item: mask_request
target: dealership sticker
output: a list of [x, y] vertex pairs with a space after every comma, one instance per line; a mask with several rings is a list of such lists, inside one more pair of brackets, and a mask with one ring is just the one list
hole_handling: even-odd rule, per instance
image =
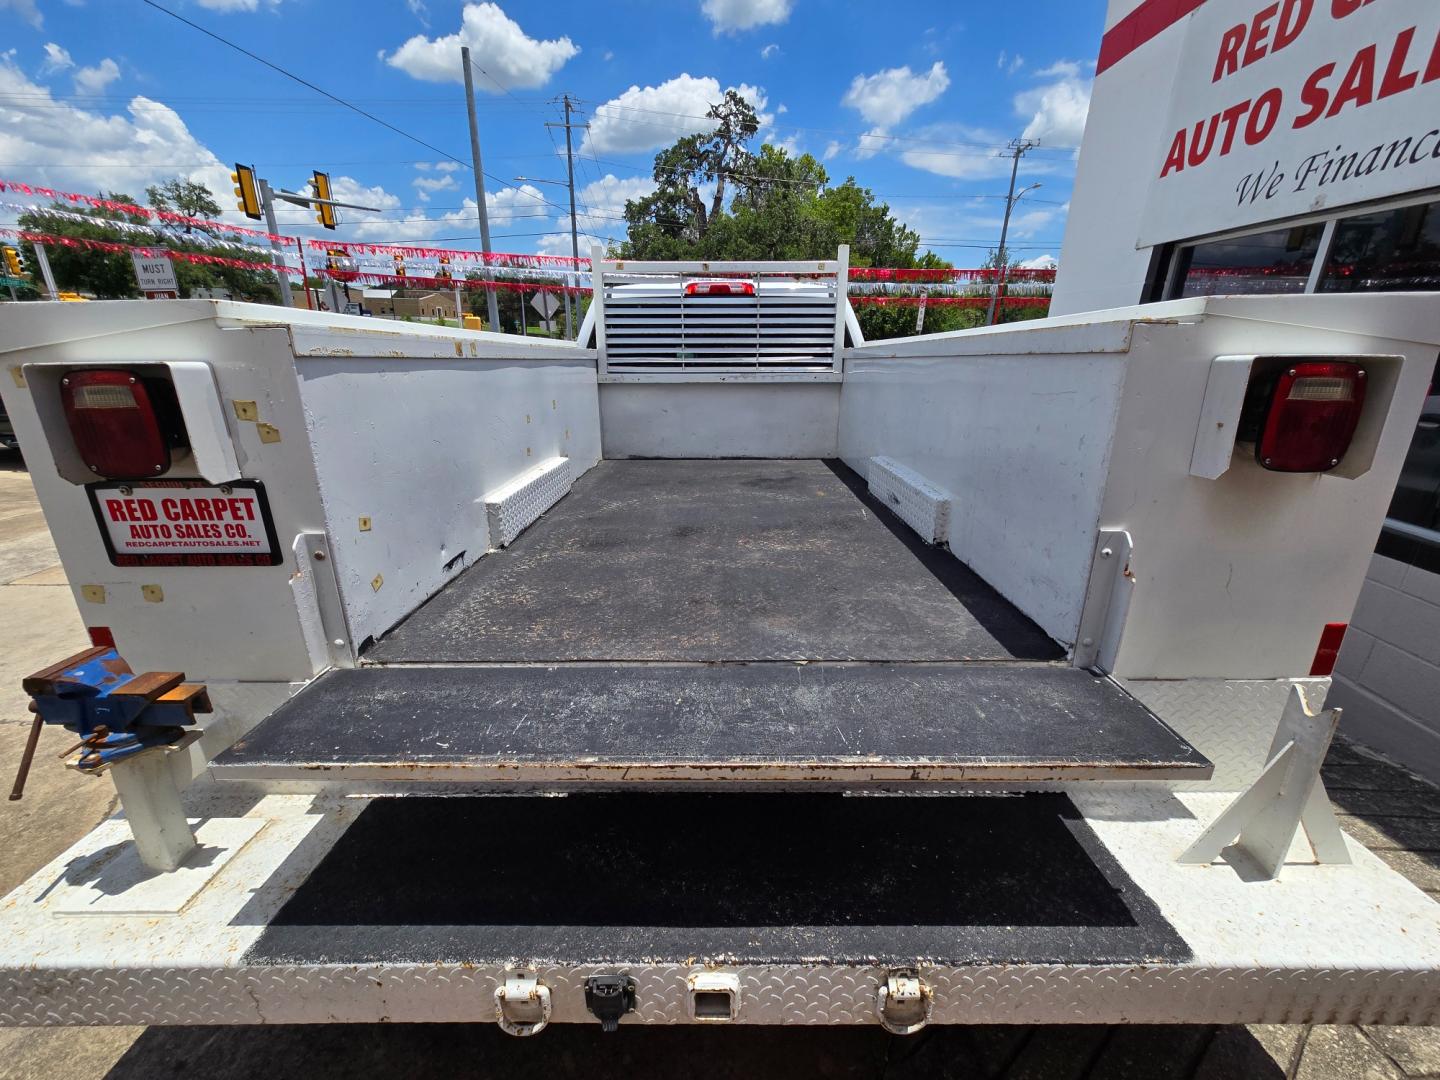
[[122, 566], [267, 566], [281, 562], [264, 486], [254, 480], [214, 486], [201, 481], [162, 481], [97, 483], [86, 487], [112, 564]]

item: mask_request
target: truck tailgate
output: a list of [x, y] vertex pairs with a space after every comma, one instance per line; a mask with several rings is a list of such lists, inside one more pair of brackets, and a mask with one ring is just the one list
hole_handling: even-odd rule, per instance
[[726, 782], [886, 784], [1209, 777], [1210, 763], [1114, 682], [1064, 664], [1060, 647], [990, 587], [944, 551], [921, 543], [842, 466], [815, 461], [605, 461], [510, 548], [487, 556], [371, 650], [363, 667], [324, 674], [211, 764], [214, 776], [313, 781], [546, 785]]

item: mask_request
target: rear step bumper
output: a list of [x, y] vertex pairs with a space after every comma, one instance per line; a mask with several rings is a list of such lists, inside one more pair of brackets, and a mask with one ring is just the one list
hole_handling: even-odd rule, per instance
[[[205, 784], [193, 793], [201, 850], [194, 868], [152, 878], [139, 871], [122, 821], [109, 821], [1, 902], [0, 1021], [8, 1025], [492, 1021], [505, 977], [524, 971], [549, 991], [553, 1022], [597, 1022], [585, 1006], [586, 978], [622, 974], [635, 980], [635, 1007], [621, 1023], [879, 1024], [878, 992], [896, 970], [918, 971], [936, 1023], [1435, 1023], [1440, 1016], [1440, 908], [1356, 843], [1353, 866], [1290, 865], [1279, 881], [1244, 881], [1230, 866], [1182, 867], [1174, 859], [1231, 796], [1122, 788], [1004, 797], [885, 797], [620, 794], [563, 798], [336, 800], [271, 794], [255, 802]], [[717, 1017], [713, 983], [729, 994], [730, 1012]], [[712, 994], [696, 1022], [696, 993]]]

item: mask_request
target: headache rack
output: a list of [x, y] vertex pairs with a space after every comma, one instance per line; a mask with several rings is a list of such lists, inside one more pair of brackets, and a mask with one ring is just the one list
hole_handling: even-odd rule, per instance
[[[599, 355], [600, 381], [773, 379], [778, 380], [839, 380], [848, 331], [851, 344], [861, 343], [859, 328], [847, 301], [848, 249], [841, 246], [838, 258], [808, 262], [645, 262], [604, 259], [598, 247], [592, 256], [594, 300], [580, 335], [582, 345], [592, 336]], [[729, 279], [749, 286], [727, 296], [686, 289], [688, 283]]]

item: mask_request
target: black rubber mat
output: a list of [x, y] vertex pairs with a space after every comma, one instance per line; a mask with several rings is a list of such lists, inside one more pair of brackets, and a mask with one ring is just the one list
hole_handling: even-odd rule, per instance
[[304, 689], [212, 763], [214, 775], [321, 780], [533, 782], [615, 782], [745, 780], [946, 782], [970, 780], [1143, 779], [1188, 772], [1197, 780], [1210, 775], [1208, 761], [1115, 683], [1073, 667], [1044, 663], [842, 664], [726, 664], [375, 666], [329, 672]]
[[1063, 794], [1010, 797], [847, 797], [839, 795], [628, 794], [535, 798], [380, 799], [368, 806], [267, 926], [246, 957], [246, 962], [284, 964], [450, 963], [753, 963], [1137, 963], [1187, 960], [1189, 948], [1098, 841]]
[[655, 660], [731, 661], [784, 659], [886, 661], [1055, 660], [1064, 653], [1040, 628], [947, 552], [927, 545], [867, 493], [863, 482], [845, 466], [818, 461], [603, 461], [509, 548], [486, 555], [370, 650], [367, 659], [387, 663]]

